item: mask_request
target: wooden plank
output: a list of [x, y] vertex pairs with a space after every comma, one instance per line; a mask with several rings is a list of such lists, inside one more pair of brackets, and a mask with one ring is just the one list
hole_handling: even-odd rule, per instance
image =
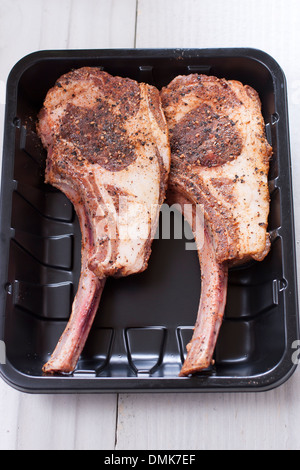
[[[117, 396], [113, 394], [97, 395], [26, 395], [12, 389], [0, 379], [0, 449], [114, 449], [115, 438], [119, 449], [299, 449], [299, 400], [300, 378], [298, 370], [289, 381], [278, 389], [263, 394], [120, 394], [117, 414]], [[300, 174], [300, 159], [296, 157], [300, 143], [298, 125], [300, 117], [299, 104], [299, 63], [296, 46], [299, 42], [299, 0], [251, 0], [244, 2], [237, 0], [211, 0], [207, 2], [199, 0], [138, 0], [136, 47], [256, 47], [264, 49], [276, 58], [286, 72], [290, 91], [291, 140], [293, 157], [294, 183]], [[2, 87], [12, 66], [24, 55], [39, 49], [133, 47], [135, 38], [135, 0], [22, 0], [0, 0], [0, 82]], [[299, 209], [300, 189], [295, 185], [294, 194], [296, 213], [297, 242], [299, 246], [300, 222]], [[0, 116], [0, 138], [3, 126], [3, 104]], [[117, 427], [115, 436], [115, 421], [118, 415]]]
[[297, 431], [299, 427], [297, 420], [300, 412], [298, 393], [300, 382], [300, 374], [296, 372], [289, 382], [274, 390], [264, 393], [231, 393], [227, 394], [215, 393], [176, 394], [120, 395], [118, 420], [117, 449], [170, 450], [263, 450], [269, 449], [285, 450], [289, 449], [298, 450], [300, 446]]
[[[16, 62], [24, 56], [35, 51], [45, 49], [104, 48], [133, 47], [135, 34], [136, 0], [50, 0], [0, 0], [0, 99], [0, 114], [1, 140], [0, 161], [1, 165], [4, 115], [4, 92], [8, 73]], [[113, 448], [115, 441], [115, 428], [117, 408], [117, 394], [93, 395], [36, 395], [24, 394], [13, 389], [0, 379], [0, 449], [96, 449]]]
[[[298, 369], [287, 383], [276, 389], [265, 393], [238, 393], [226, 394], [214, 393], [134, 395], [130, 394], [122, 394], [119, 399], [117, 435], [117, 449], [171, 450], [182, 449], [234, 449], [299, 449], [300, 445], [298, 436], [300, 407], [299, 403], [300, 373]], [[235, 47], [252, 47], [264, 50], [274, 57], [280, 64], [285, 72], [289, 86], [289, 106], [291, 119], [290, 123], [295, 207], [297, 245], [300, 245], [300, 215], [299, 211], [300, 191], [297, 181], [300, 175], [300, 161], [298, 157], [300, 141], [298, 129], [300, 117], [299, 83], [300, 67], [295, 46], [300, 41], [300, 31], [297, 24], [300, 11], [300, 6], [297, 0], [284, 1], [280, 0], [250, 0], [246, 2], [238, 0], [211, 0], [207, 2], [199, 0], [138, 0], [136, 47], [165, 48], [189, 47], [196, 48]], [[300, 273], [300, 260], [298, 255], [298, 276]]]
[[[135, 33], [136, 0], [109, 0], [90, 0], [86, 3], [81, 0], [73, 0], [72, 8], [70, 16], [70, 29], [68, 37], [68, 48], [91, 48], [95, 49], [108, 48], [120, 48], [133, 47], [134, 43]], [[86, 18], [86, 11], [88, 5], [88, 18]]]
[[115, 428], [117, 396], [113, 394], [93, 395], [36, 395], [24, 394], [15, 390], [0, 380], [0, 411], [1, 415], [0, 428], [0, 450], [92, 450], [113, 448], [115, 440]]
[[27, 54], [41, 49], [108, 48], [134, 47], [136, 8], [136, 0], [76, 0], [27, 0], [0, 0], [0, 42], [1, 46], [0, 53], [1, 68], [0, 73], [0, 79], [4, 80], [11, 67], [20, 59]]

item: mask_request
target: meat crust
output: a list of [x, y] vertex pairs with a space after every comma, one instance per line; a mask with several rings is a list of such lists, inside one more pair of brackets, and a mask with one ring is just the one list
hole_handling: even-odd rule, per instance
[[162, 103], [169, 128], [172, 157], [172, 168], [169, 180], [169, 187], [188, 194], [188, 198], [198, 204], [202, 204], [215, 246], [217, 261], [222, 262], [230, 260], [233, 264], [251, 259], [264, 259], [270, 246], [267, 228], [269, 210], [268, 173], [272, 149], [266, 140], [264, 122], [261, 112], [261, 105], [257, 92], [248, 86], [244, 86], [238, 81], [228, 81], [211, 76], [192, 74], [187, 76], [178, 76], [166, 87], [161, 92]]
[[112, 76], [96, 67], [84, 67], [64, 74], [48, 92], [43, 107], [38, 116], [37, 131], [47, 152], [45, 181], [64, 192], [73, 203], [79, 219], [82, 235], [82, 260], [81, 275], [69, 322], [51, 358], [43, 369], [45, 373], [72, 372], [83, 348], [99, 304], [105, 280], [109, 276], [118, 277], [140, 272], [146, 269], [151, 251], [151, 245], [157, 226], [160, 207], [165, 197], [170, 166], [170, 149], [166, 121], [162, 110], [159, 92], [155, 87], [126, 78]]
[[[135, 224], [147, 229], [147, 236], [143, 235], [143, 240], [149, 237], [157, 222], [157, 207], [164, 200], [170, 164], [170, 152], [166, 122], [161, 106], [159, 93], [156, 88], [127, 78], [114, 77], [95, 67], [86, 67], [70, 72], [60, 78], [48, 93], [39, 116], [37, 130], [48, 152], [45, 181], [62, 190], [72, 201], [75, 206], [84, 205], [90, 228], [88, 232], [93, 250], [91, 267], [99, 277], [125, 275], [146, 269], [150, 250], [145, 250], [144, 243], [136, 243], [138, 234], [132, 228], [133, 239], [128, 238], [120, 240], [119, 227], [116, 220], [115, 197], [106, 187], [115, 188], [115, 193], [130, 202], [131, 209], [135, 206], [136, 213]], [[114, 222], [112, 237], [107, 232], [107, 219], [108, 213]], [[111, 250], [111, 245], [117, 240], [118, 250]], [[113, 252], [114, 262], [109, 254]], [[148, 211], [150, 217], [144, 218]], [[154, 207], [154, 214], [150, 214]]]
[[[182, 211], [186, 215], [185, 205], [192, 205], [191, 215], [202, 207], [204, 221], [200, 229], [194, 230], [201, 270], [201, 297], [192, 340], [187, 346], [187, 354], [180, 375], [184, 376], [198, 372], [210, 366], [223, 317], [226, 301], [228, 268], [233, 265], [244, 263], [252, 259], [263, 260], [270, 250], [269, 236], [267, 229], [269, 210], [268, 171], [272, 150], [266, 139], [264, 122], [259, 97], [254, 89], [237, 81], [221, 79], [211, 76], [192, 74], [187, 76], [178, 76], [166, 87], [162, 88], [161, 95], [164, 112], [168, 123], [171, 149], [171, 168], [169, 180], [168, 200], [170, 204], [178, 204]], [[193, 217], [188, 216], [188, 220], [193, 229]]]

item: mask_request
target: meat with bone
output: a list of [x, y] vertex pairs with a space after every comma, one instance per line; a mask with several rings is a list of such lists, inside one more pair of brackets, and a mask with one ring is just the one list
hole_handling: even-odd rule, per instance
[[160, 206], [164, 201], [170, 164], [170, 151], [166, 121], [162, 111], [159, 93], [156, 88], [127, 78], [115, 77], [95, 67], [83, 67], [63, 75], [49, 91], [38, 117], [37, 131], [47, 152], [45, 181], [65, 193], [74, 205], [80, 224], [82, 236], [82, 253], [81, 274], [69, 321], [50, 359], [43, 367], [44, 373], [69, 373], [74, 370], [87, 338], [98, 307], [107, 276], [121, 277], [146, 270], [151, 250], [151, 244], [158, 221]]
[[[178, 76], [166, 87], [161, 90], [161, 98], [169, 129], [171, 152], [171, 167], [167, 199], [170, 204], [176, 203], [193, 228], [201, 269], [201, 293], [198, 313], [193, 336], [187, 347], [187, 355], [180, 373], [183, 377], [207, 368], [211, 365], [214, 351], [226, 304], [228, 267], [252, 260], [263, 260], [271, 248], [267, 228], [269, 209], [268, 174], [271, 148], [266, 139], [264, 122], [261, 111], [261, 104], [257, 92], [252, 88], [237, 81], [221, 79], [211, 76], [192, 74], [187, 76]], [[199, 211], [202, 207], [203, 217], [199, 217]], [[190, 205], [190, 210], [185, 210], [186, 205]]]

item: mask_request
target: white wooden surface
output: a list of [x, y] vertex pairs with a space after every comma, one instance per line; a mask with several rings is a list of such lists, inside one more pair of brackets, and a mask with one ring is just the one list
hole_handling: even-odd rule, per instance
[[[0, 450], [93, 449], [193, 450], [204, 449], [300, 449], [300, 368], [279, 388], [265, 393], [161, 394], [46, 395], [29, 395], [16, 391], [0, 380]], [[279, 62], [286, 74], [288, 85], [297, 249], [300, 241], [300, 189], [298, 182], [300, 175], [300, 65], [298, 47], [300, 40], [300, 0], [62, 0], [0, 0], [0, 136], [2, 144], [3, 128], [4, 91], [7, 75], [14, 64], [27, 53], [42, 49], [146, 47], [253, 47], [265, 50]], [[298, 276], [300, 266], [298, 254]]]

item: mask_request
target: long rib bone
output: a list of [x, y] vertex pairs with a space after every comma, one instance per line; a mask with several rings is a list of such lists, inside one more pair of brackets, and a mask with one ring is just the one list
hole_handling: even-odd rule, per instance
[[[70, 373], [75, 369], [77, 362], [85, 344], [97, 312], [101, 297], [105, 284], [106, 278], [99, 279], [88, 267], [88, 258], [93, 249], [92, 235], [90, 229], [90, 224], [83, 205], [76, 204], [73, 199], [74, 206], [78, 215], [81, 227], [82, 238], [81, 263], [81, 272], [77, 292], [73, 302], [71, 315], [66, 327], [60, 338], [50, 359], [43, 367], [43, 372], [52, 374], [57, 373]], [[64, 185], [59, 188], [65, 191]], [[70, 198], [70, 191], [67, 192]]]
[[179, 375], [186, 376], [195, 372], [208, 368], [213, 362], [213, 354], [219, 332], [222, 322], [226, 303], [227, 289], [228, 268], [226, 262], [220, 264], [217, 262], [208, 224], [204, 220], [203, 208], [197, 205], [191, 200], [185, 198], [181, 193], [170, 190], [168, 193], [168, 201], [170, 205], [175, 205], [184, 216], [193, 231], [199, 259], [201, 272], [201, 292], [198, 312], [192, 339], [187, 346], [187, 356]]

